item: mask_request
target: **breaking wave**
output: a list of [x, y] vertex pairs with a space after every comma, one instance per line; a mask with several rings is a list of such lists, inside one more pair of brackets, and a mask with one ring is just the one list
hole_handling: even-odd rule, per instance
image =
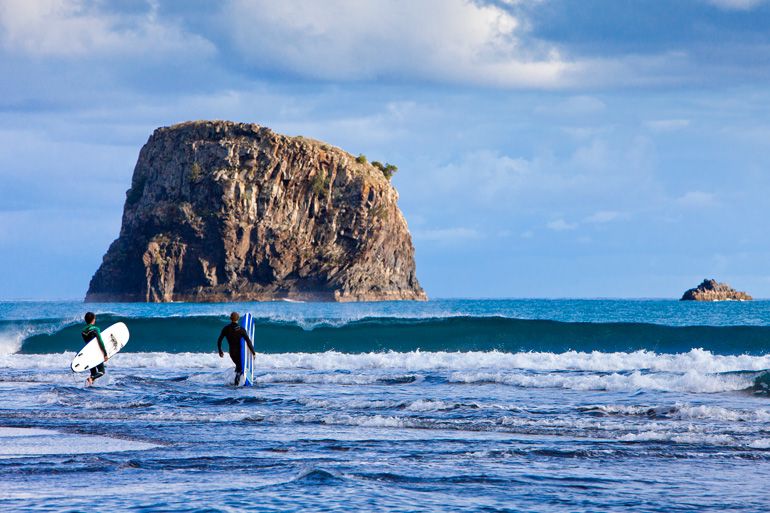
[[[283, 384], [409, 386], [427, 381], [467, 385], [497, 384], [525, 388], [548, 388], [578, 390], [629, 391], [641, 390], [710, 393], [742, 390], [767, 396], [768, 390], [764, 384], [770, 380], [770, 356], [730, 355], [717, 355], [702, 349], [694, 349], [685, 353], [661, 354], [645, 351], [629, 353], [576, 352], [554, 353], [532, 352], [515, 353], [489, 352], [376, 352], [353, 354], [336, 352], [312, 353], [257, 353], [255, 382], [262, 385]], [[211, 353], [119, 353], [109, 364], [115, 375], [141, 373], [153, 369], [176, 370], [184, 380], [222, 382], [221, 370], [231, 370], [231, 361]], [[0, 369], [53, 369], [57, 371], [50, 379], [59, 380], [68, 368], [73, 352], [55, 354], [17, 354], [0, 356]], [[430, 409], [438, 405], [425, 403], [411, 407]]]
[[[422, 318], [372, 317], [347, 321], [318, 319], [288, 320], [268, 318], [257, 319], [256, 336], [257, 346], [262, 353], [321, 353], [332, 351], [347, 353], [363, 353], [389, 351], [405, 353], [412, 351], [448, 352], [461, 351], [516, 353], [527, 352], [552, 353], [578, 352], [629, 353], [640, 351], [674, 354], [697, 348], [724, 355], [763, 355], [770, 352], [770, 326], [670, 326], [642, 323], [607, 323], [567, 322], [496, 317], [457, 316]], [[121, 320], [131, 329], [131, 340], [124, 352], [211, 352], [226, 317], [220, 316], [128, 318], [114, 315], [101, 315], [98, 322], [104, 327]], [[0, 321], [0, 354], [19, 352], [30, 354], [58, 353], [78, 349], [80, 345], [80, 325], [78, 321], [41, 319], [30, 321]]]

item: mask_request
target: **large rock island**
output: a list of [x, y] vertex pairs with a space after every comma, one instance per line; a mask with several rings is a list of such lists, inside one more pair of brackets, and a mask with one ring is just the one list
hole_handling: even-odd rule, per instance
[[719, 283], [715, 280], [711, 279], [704, 279], [702, 283], [695, 288], [687, 290], [681, 298], [682, 301], [688, 300], [701, 301], [752, 300], [752, 297], [745, 292], [737, 291], [724, 283]]
[[415, 275], [414, 250], [406, 222], [397, 205], [398, 194], [389, 181], [390, 167], [373, 165], [338, 148], [308, 138], [283, 136], [258, 125], [219, 121], [197, 121], [157, 129], [141, 149], [125, 204], [119, 238], [111, 244], [89, 286], [86, 301], [255, 301], [285, 299], [331, 301], [422, 300], [427, 298]]

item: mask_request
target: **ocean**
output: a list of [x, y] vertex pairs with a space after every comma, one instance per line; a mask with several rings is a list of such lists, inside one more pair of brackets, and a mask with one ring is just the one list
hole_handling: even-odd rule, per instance
[[[0, 302], [0, 511], [486, 511], [579, 512], [764, 511], [770, 503], [766, 493], [770, 463], [770, 301], [698, 303], [661, 300], [454, 300], [391, 303], [85, 304], [78, 302]], [[92, 387], [84, 386], [85, 375], [70, 372], [69, 363], [82, 343], [79, 335], [85, 310], [94, 310], [100, 328], [122, 320], [132, 332], [128, 346], [107, 363], [107, 374]], [[232, 387], [232, 363], [216, 355], [216, 338], [232, 310], [256, 316], [256, 387]]]

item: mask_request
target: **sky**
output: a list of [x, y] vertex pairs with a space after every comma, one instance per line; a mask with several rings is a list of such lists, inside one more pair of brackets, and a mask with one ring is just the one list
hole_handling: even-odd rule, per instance
[[393, 180], [416, 247], [417, 275], [430, 297], [676, 297], [705, 278], [717, 278], [758, 297], [770, 298], [770, 0], [326, 0], [322, 2], [291, 0], [155, 1], [1, 0], [0, 5], [0, 299], [81, 299], [108, 246], [119, 233], [123, 205], [139, 150], [155, 128], [195, 119], [224, 119], [262, 124], [282, 133], [311, 137], [400, 167]]

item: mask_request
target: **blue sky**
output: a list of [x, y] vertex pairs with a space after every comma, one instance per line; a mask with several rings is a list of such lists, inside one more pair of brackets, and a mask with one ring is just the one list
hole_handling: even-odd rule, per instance
[[145, 2], [137, 1], [5, 0], [0, 3], [0, 298], [80, 298], [119, 228], [123, 203], [139, 150], [155, 128], [193, 119], [226, 119], [263, 124], [286, 134], [310, 136], [400, 167], [394, 182], [416, 246], [418, 277], [431, 297], [674, 297], [711, 276], [760, 297], [770, 297], [770, 201], [770, 0], [679, 0], [672, 2], [597, 0], [501, 0], [484, 2], [457, 0], [331, 0], [320, 2], [242, 0]]

